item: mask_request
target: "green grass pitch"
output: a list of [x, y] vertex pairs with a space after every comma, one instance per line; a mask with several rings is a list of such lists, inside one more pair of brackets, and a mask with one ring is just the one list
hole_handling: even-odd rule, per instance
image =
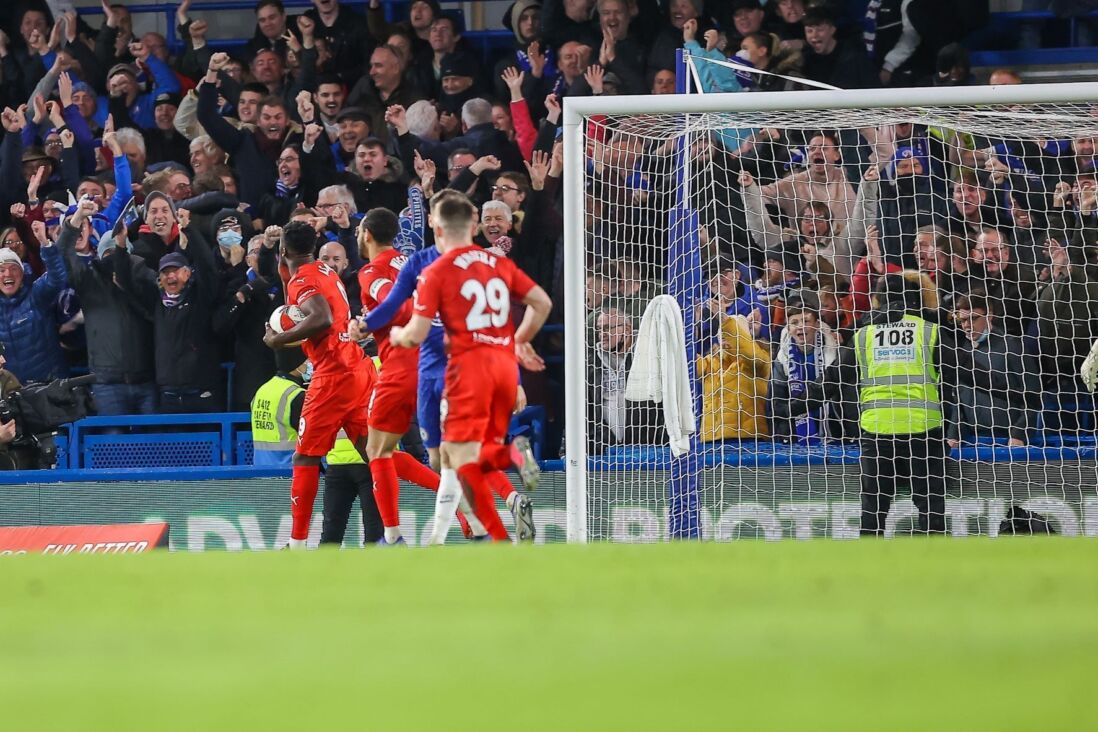
[[334, 552], [5, 558], [0, 563], [0, 717], [5, 730], [545, 730], [1094, 729], [1098, 718], [1098, 541], [1022, 538], [608, 546], [482, 547]]

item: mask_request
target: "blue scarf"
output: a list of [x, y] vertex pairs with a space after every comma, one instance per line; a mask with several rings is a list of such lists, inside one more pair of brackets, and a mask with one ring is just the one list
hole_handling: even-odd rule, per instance
[[[817, 364], [816, 359], [822, 348], [822, 333], [818, 333], [816, 346], [811, 353], [806, 354], [790, 338], [789, 349], [789, 382], [801, 384], [811, 383], [817, 381]], [[822, 409], [811, 410], [806, 414], [800, 415], [794, 418], [794, 438], [797, 443], [806, 445], [819, 444], [822, 438], [819, 421], [822, 415]]]
[[288, 187], [280, 178], [276, 182], [276, 197], [282, 199], [286, 199], [295, 194], [299, 186]]
[[872, 58], [875, 50], [877, 31], [877, 19], [882, 0], [869, 0], [867, 5], [863, 22], [863, 39], [866, 49], [867, 54]]
[[[542, 77], [544, 79], [550, 79], [554, 77], [557, 71], [555, 65], [554, 53], [552, 48], [545, 49], [545, 56], [546, 60]], [[533, 70], [526, 50], [521, 49], [516, 51], [516, 63], [520, 70], [529, 73]]]

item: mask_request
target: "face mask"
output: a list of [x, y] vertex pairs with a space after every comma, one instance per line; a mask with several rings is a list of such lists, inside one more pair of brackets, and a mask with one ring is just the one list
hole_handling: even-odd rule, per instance
[[219, 231], [217, 237], [218, 244], [222, 247], [229, 248], [233, 246], [240, 245], [242, 241], [242, 233], [233, 230]]
[[308, 383], [311, 381], [313, 374], [313, 363], [310, 361], [306, 361], [306, 366], [305, 371], [302, 377], [304, 383]]

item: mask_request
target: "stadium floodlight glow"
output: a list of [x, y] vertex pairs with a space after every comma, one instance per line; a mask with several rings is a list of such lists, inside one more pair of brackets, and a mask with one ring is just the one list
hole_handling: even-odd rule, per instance
[[[920, 273], [911, 245], [916, 229], [948, 217], [956, 186], [973, 180], [1010, 244], [1021, 240], [1021, 226], [1010, 217], [1026, 213], [1041, 221], [1042, 232], [1069, 239], [1079, 232], [1047, 223], [1061, 211], [1052, 204], [1055, 182], [1076, 181], [1074, 141], [1098, 138], [1098, 83], [636, 96], [568, 97], [563, 104], [565, 240], [564, 259], [566, 376], [565, 437], [568, 541], [611, 539], [626, 541], [739, 536], [747, 526], [759, 536], [857, 536], [859, 504], [857, 438], [844, 442], [830, 435], [792, 433], [790, 445], [766, 437], [706, 441], [702, 423], [716, 423], [715, 410], [733, 411], [741, 395], [714, 385], [703, 404], [700, 376], [693, 381], [700, 433], [688, 457], [673, 460], [652, 440], [630, 434], [633, 405], [607, 421], [591, 414], [606, 406], [589, 400], [614, 385], [609, 362], [628, 369], [628, 354], [599, 351], [599, 337], [610, 332], [608, 309], [634, 324], [641, 314], [635, 303], [660, 290], [674, 295], [682, 307], [692, 368], [729, 341], [723, 329], [706, 341], [698, 330], [715, 262], [733, 260], [739, 276], [755, 273], [776, 242], [801, 241], [802, 206], [812, 202], [773, 182], [813, 167], [811, 140], [821, 130], [833, 132], [840, 161], [827, 163], [847, 177], [851, 200], [823, 200], [829, 237], [800, 254], [814, 263], [797, 265], [813, 289], [842, 293], [861, 262]], [[949, 461], [947, 513], [954, 534], [978, 531], [993, 534], [1012, 505], [1035, 507], [1098, 530], [1097, 468], [1092, 454], [1068, 453], [1062, 445], [1093, 444], [1093, 417], [1073, 392], [1074, 407], [1048, 407], [1049, 393], [1027, 391], [1025, 449], [978, 434]], [[1018, 307], [998, 291], [986, 293], [1013, 343], [1029, 344], [1027, 328], [1054, 330], [1052, 312], [1024, 306], [1024, 322], [1006, 322]], [[998, 288], [987, 266], [972, 264], [980, 226], [968, 232], [948, 229], [973, 289]], [[1056, 302], [1057, 295], [1041, 277], [1047, 255], [1040, 240], [1022, 263], [1035, 275], [1018, 300]], [[901, 491], [889, 516], [888, 532], [904, 532], [914, 510]], [[905, 188], [906, 166], [921, 170], [930, 193]], [[1065, 443], [1068, 420], [1083, 419], [1091, 436]], [[781, 350], [779, 322], [769, 336], [752, 335], [770, 351]], [[959, 398], [943, 385], [945, 412], [959, 415]], [[869, 259], [870, 226], [882, 228], [874, 244], [885, 254]], [[1026, 477], [1003, 484], [1001, 473], [1018, 469]], [[979, 433], [988, 425], [958, 424], [964, 434]], [[990, 373], [999, 392], [1008, 382], [1004, 373]], [[1094, 339], [1088, 323], [1082, 356]], [[1049, 375], [1037, 365], [1037, 381]], [[1040, 352], [1028, 364], [1043, 364]], [[606, 382], [591, 382], [598, 371]], [[875, 269], [864, 279], [877, 282]]]

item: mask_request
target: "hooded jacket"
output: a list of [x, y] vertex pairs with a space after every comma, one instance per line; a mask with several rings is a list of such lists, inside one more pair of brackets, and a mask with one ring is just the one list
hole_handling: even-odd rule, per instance
[[1029, 401], [1042, 390], [1034, 359], [1027, 354], [1020, 338], [1007, 335], [996, 328], [991, 330], [974, 344], [966, 337], [957, 338], [956, 348], [946, 349], [943, 354], [950, 362], [946, 367], [946, 373], [952, 375], [955, 398], [947, 407], [947, 437], [960, 440], [972, 440], [979, 437], [1014, 438], [1026, 441], [1031, 418]]
[[753, 337], [745, 317], [721, 315], [720, 339], [715, 341], [709, 353], [697, 359], [697, 369], [702, 391], [702, 413], [700, 439], [705, 442], [728, 439], [752, 439], [769, 434], [765, 400], [771, 368], [769, 349]]

